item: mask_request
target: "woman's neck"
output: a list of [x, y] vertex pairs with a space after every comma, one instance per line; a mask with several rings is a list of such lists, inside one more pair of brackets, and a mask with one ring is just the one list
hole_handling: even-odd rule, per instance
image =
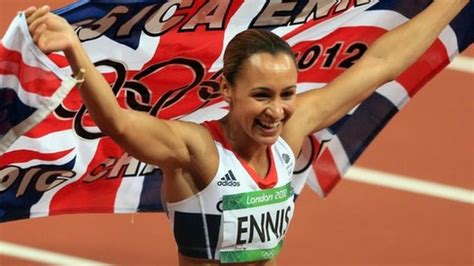
[[267, 159], [267, 152], [268, 146], [259, 143], [254, 140], [250, 137], [239, 127], [237, 123], [233, 122], [230, 117], [227, 116], [220, 120], [224, 136], [227, 141], [232, 148], [234, 152], [238, 154], [240, 158], [250, 163], [252, 162], [256, 162]]

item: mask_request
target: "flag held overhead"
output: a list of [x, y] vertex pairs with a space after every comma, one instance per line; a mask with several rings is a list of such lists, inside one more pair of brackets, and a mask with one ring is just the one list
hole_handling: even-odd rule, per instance
[[[70, 22], [91, 59], [104, 76], [121, 106], [162, 118], [200, 122], [219, 118], [227, 113], [226, 105], [219, 93], [223, 50], [233, 36], [248, 28], [263, 28], [279, 35], [293, 47], [299, 69], [297, 93], [322, 87], [356, 62], [371, 43], [384, 33], [405, 22], [429, 5], [430, 1], [328, 1], [324, 4], [320, 1], [301, 1], [290, 3], [251, 1], [80, 1], [56, 11]], [[76, 90], [69, 91], [77, 81], [80, 85], [87, 73], [79, 71], [74, 79], [64, 56], [58, 53], [44, 55], [33, 44], [23, 16], [19, 15], [13, 22], [0, 47], [0, 221], [70, 213], [97, 212], [119, 213], [163, 210], [160, 196], [162, 175], [160, 169], [131, 157], [109, 138], [102, 134], [90, 117]], [[414, 65], [393, 81], [385, 84], [357, 107], [331, 126], [307, 138], [295, 169], [293, 187], [298, 195], [306, 183], [321, 196], [327, 195], [378, 133], [424, 84], [449, 63], [450, 59], [473, 42], [473, 3], [469, 3], [465, 9], [442, 33], [438, 39]]]

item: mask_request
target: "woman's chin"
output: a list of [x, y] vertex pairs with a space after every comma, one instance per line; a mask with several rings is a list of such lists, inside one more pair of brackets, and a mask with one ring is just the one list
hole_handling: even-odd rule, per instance
[[280, 134], [279, 133], [268, 135], [267, 133], [266, 135], [258, 134], [254, 135], [253, 137], [255, 141], [263, 145], [268, 145], [266, 146], [273, 145], [277, 141]]

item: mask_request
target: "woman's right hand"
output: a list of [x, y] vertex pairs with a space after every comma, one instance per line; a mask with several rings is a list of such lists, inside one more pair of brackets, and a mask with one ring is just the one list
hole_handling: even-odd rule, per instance
[[58, 16], [50, 12], [50, 8], [47, 6], [43, 6], [39, 8], [31, 7], [25, 10], [25, 13], [29, 30], [34, 42], [39, 48], [43, 52], [47, 54], [53, 52], [63, 51], [66, 52], [72, 49], [76, 45], [80, 43], [73, 29], [64, 18]]

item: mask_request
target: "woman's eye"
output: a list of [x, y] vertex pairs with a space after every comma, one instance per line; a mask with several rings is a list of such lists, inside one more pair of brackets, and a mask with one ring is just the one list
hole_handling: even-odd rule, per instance
[[271, 96], [265, 93], [258, 93], [256, 94], [255, 94], [252, 96], [258, 100], [264, 100], [269, 98]]
[[294, 96], [295, 93], [293, 92], [285, 92], [283, 93], [282, 93], [281, 97], [284, 99], [289, 99], [293, 96]]

